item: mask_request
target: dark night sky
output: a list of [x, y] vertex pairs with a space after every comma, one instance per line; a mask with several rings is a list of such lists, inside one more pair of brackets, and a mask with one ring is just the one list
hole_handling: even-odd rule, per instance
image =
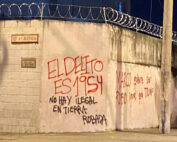
[[[151, 0], [131, 0], [131, 14], [132, 16], [141, 17], [143, 19], [145, 19], [152, 22], [153, 23], [155, 23], [162, 26], [163, 22], [163, 0], [152, 0], [152, 11], [151, 8]], [[173, 30], [177, 31], [177, 8], [175, 8], [177, 5], [177, 1], [175, 0], [174, 0], [173, 17]], [[150, 16], [150, 12], [151, 14], [151, 19]]]
[[[151, 7], [151, 0], [131, 0], [132, 3], [131, 8], [131, 14], [132, 16], [141, 17], [143, 19], [150, 21], [152, 21], [152, 23], [157, 23], [158, 25], [162, 25], [163, 11], [163, 1], [161, 0], [152, 0], [152, 10]], [[150, 17], [151, 14], [151, 19]]]
[[[78, 5], [91, 6], [100, 6], [111, 7], [118, 10], [119, 8], [119, 2], [121, 2], [124, 4], [123, 7], [127, 7], [126, 6], [127, 1], [131, 1], [131, 10], [130, 15], [144, 19], [152, 22], [153, 23], [160, 25], [162, 25], [163, 21], [163, 0], [5, 0], [0, 0], [0, 3], [24, 3], [22, 2], [29, 3], [34, 2], [38, 3], [43, 2], [49, 2], [53, 3], [68, 4]], [[177, 5], [177, 0], [174, 0], [173, 25], [173, 30], [177, 31], [177, 8], [175, 8]], [[151, 8], [151, 1], [152, 1], [152, 11]], [[151, 17], [150, 15], [151, 12]]]

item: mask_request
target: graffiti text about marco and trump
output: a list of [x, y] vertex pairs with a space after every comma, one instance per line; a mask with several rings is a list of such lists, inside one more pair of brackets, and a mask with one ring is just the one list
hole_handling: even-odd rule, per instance
[[143, 75], [143, 73], [140, 73], [134, 74], [130, 72], [126, 72], [118, 71], [116, 72], [117, 82], [117, 86], [116, 97], [119, 104], [127, 104], [128, 101], [139, 101], [139, 103], [144, 99], [148, 98], [152, 96], [153, 96], [154, 92], [154, 88], [153, 79], [151, 75]]

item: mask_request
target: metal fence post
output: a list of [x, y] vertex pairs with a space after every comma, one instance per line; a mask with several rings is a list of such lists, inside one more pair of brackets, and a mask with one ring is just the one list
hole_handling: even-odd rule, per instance
[[44, 9], [44, 3], [42, 1], [42, 5], [40, 13], [41, 13], [41, 21], [43, 19]]

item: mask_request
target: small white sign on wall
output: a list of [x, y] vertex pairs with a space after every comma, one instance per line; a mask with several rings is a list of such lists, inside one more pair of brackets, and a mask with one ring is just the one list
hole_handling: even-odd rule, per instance
[[38, 43], [38, 41], [39, 35], [37, 34], [15, 34], [11, 36], [11, 43], [14, 44], [18, 44], [27, 43], [25, 44], [34, 43]]
[[21, 68], [36, 68], [36, 58], [21, 58]]

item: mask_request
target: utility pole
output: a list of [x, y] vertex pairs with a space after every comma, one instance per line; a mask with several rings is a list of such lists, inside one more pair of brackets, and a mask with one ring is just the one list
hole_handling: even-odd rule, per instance
[[171, 59], [172, 41], [172, 26], [173, 4], [173, 0], [164, 0], [164, 4], [163, 23], [163, 33], [162, 46], [162, 50], [161, 69], [161, 79], [162, 83], [161, 98], [161, 116], [160, 129], [163, 134], [167, 134], [170, 133], [170, 107], [171, 89]]

